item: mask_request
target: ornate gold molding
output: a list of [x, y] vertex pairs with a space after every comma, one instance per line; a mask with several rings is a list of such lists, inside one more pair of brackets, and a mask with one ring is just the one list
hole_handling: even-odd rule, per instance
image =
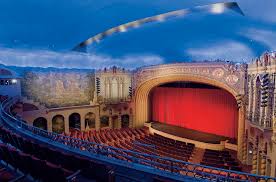
[[167, 64], [148, 67], [144, 67], [139, 69], [134, 73], [134, 77], [133, 86], [134, 90], [144, 83], [152, 79], [167, 76], [181, 75], [186, 76], [193, 76], [202, 77], [219, 82], [223, 84], [233, 90], [238, 94], [244, 94], [244, 85], [245, 73], [246, 65], [236, 65], [231, 63], [219, 62], [201, 62], [199, 63], [185, 63]]

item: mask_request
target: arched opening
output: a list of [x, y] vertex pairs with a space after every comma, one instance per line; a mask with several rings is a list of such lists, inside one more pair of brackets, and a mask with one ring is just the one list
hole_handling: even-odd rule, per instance
[[47, 119], [43, 117], [38, 117], [40, 118], [36, 118], [33, 123], [33, 126], [40, 128], [44, 130], [47, 130]]
[[69, 128], [72, 129], [80, 129], [80, 122], [81, 118], [79, 113], [72, 113], [69, 117]]
[[96, 118], [95, 120], [96, 117], [94, 113], [90, 112], [86, 114], [85, 117], [85, 129], [90, 129], [95, 128], [95, 122]]
[[[166, 83], [175, 82], [194, 82], [211, 85], [225, 90], [229, 93], [234, 97], [239, 96], [243, 97], [243, 90], [239, 87], [244, 85], [243, 79], [238, 76], [237, 77], [229, 75], [222, 78], [213, 78], [213, 76], [202, 76], [206, 73], [203, 74], [199, 73], [195, 68], [195, 72], [189, 65], [186, 68], [185, 64], [176, 64], [174, 68], [170, 67], [170, 65], [166, 66], [154, 67], [157, 68], [153, 71], [149, 69], [140, 70], [137, 76], [141, 76], [141, 77], [134, 86], [135, 91], [133, 101], [134, 99], [134, 114], [133, 127], [141, 127], [145, 125], [143, 124], [151, 119], [150, 98], [150, 94], [151, 90], [158, 86]], [[240, 106], [241, 107], [237, 108], [238, 112], [238, 135], [237, 140], [238, 158], [242, 161], [242, 154], [241, 156], [244, 131], [245, 115], [245, 106], [243, 100], [241, 100]], [[208, 70], [201, 69], [204, 71], [209, 72], [209, 67]], [[240, 85], [238, 88], [237, 85]], [[162, 69], [167, 68], [169, 69]]]
[[129, 126], [129, 115], [125, 114], [127, 115], [123, 115], [121, 116], [122, 128], [128, 128]]
[[256, 80], [256, 87], [255, 91], [256, 89], [255, 96], [255, 107], [254, 118], [253, 122], [258, 123], [259, 123], [260, 115], [261, 98], [261, 83], [259, 75]]
[[100, 126], [101, 128], [106, 127], [110, 126], [109, 125], [109, 117], [107, 116], [101, 116], [100, 119]]
[[155, 121], [163, 123], [167, 125], [175, 126], [204, 133], [206, 133], [235, 139], [237, 137], [238, 129], [238, 109], [236, 100], [230, 93], [225, 90], [215, 86], [194, 82], [172, 82], [160, 85], [151, 90], [149, 100], [151, 106], [150, 111], [151, 121]]
[[179, 73], [171, 72], [173, 73], [168, 73], [163, 76], [154, 77], [150, 77], [148, 80], [144, 80], [136, 86], [134, 98], [135, 110], [135, 116], [134, 121], [133, 123], [134, 127], [139, 127], [143, 126], [145, 122], [149, 121], [150, 118], [151, 120], [150, 113], [150, 109], [149, 95], [152, 89], [162, 84], [173, 82], [179, 82], [184, 81], [194, 82], [212, 85], [226, 90], [234, 96], [238, 95], [238, 92], [232, 87], [228, 85], [221, 81], [219, 81], [205, 77], [190, 74], [188, 75], [183, 73]]
[[57, 115], [53, 117], [52, 122], [52, 131], [58, 133], [63, 133], [65, 131], [65, 127], [64, 118], [62, 115]]

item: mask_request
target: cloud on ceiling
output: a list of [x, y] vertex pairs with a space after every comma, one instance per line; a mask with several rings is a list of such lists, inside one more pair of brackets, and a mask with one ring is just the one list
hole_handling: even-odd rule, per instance
[[245, 31], [240, 33], [240, 34], [245, 36], [250, 39], [261, 43], [268, 47], [270, 50], [271, 51], [275, 51], [276, 49], [276, 35], [275, 31], [268, 30], [262, 29], [250, 28], [246, 30]]
[[186, 52], [187, 55], [191, 56], [192, 60], [214, 60], [218, 59], [222, 60], [238, 62], [247, 62], [249, 61], [255, 56], [251, 49], [243, 43], [235, 41], [224, 41], [210, 45], [197, 47], [187, 49]]
[[117, 66], [126, 68], [131, 69], [147, 65], [152, 65], [165, 63], [164, 62], [163, 58], [157, 55], [128, 55], [121, 58], [114, 58], [106, 55], [88, 54], [73, 52], [56, 52], [44, 50], [28, 50], [10, 49], [2, 48], [0, 51], [0, 63], [6, 65], [20, 66], [24, 67], [28, 66], [33, 67], [42, 67], [46, 68], [46, 67], [69, 68], [76, 68], [97, 69], [116, 65]]

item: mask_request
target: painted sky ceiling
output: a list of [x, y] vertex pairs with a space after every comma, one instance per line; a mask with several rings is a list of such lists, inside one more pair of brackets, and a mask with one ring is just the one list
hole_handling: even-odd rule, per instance
[[113, 0], [104, 1], [100, 0], [62, 0], [58, 1], [50, 0], [37, 1], [33, 0], [24, 1], [10, 0], [2, 0], [0, 4], [0, 63], [4, 64], [22, 66], [29, 66], [81, 68], [97, 68], [111, 65], [115, 65], [133, 68], [145, 65], [159, 64], [173, 62], [220, 59], [234, 61], [248, 61], [266, 51], [274, 51], [276, 47], [276, 2], [272, 0], [241, 0], [237, 1], [245, 16], [227, 10], [223, 13], [214, 13], [202, 12], [162, 22], [156, 22], [118, 34], [113, 35], [97, 43], [87, 47], [88, 54], [71, 51], [76, 45], [92, 36], [116, 26], [139, 19], [176, 10], [226, 1], [200, 0], [187, 1], [177, 0], [166, 1], [162, 0], [149, 1]]

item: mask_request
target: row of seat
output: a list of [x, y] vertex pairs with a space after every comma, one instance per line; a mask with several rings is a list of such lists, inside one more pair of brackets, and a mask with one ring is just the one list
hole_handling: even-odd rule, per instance
[[[185, 156], [181, 160], [187, 160], [186, 153], [190, 156], [194, 148], [194, 144], [187, 144], [183, 142], [180, 142], [157, 135], [149, 135], [148, 129], [132, 129], [110, 130], [105, 130], [85, 132], [79, 132], [71, 133], [70, 136], [84, 140], [91, 141], [98, 143], [102, 143], [121, 148], [156, 155], [176, 158], [179, 156]], [[0, 135], [6, 143], [10, 143], [18, 149], [10, 151], [7, 151], [15, 156], [19, 155], [24, 158], [24, 154], [28, 156], [28, 160], [44, 161], [42, 167], [57, 168], [63, 168], [70, 171], [81, 169], [85, 170], [88, 165], [92, 162], [61, 151], [54, 150], [49, 146], [39, 144], [36, 142], [11, 133], [7, 130], [0, 128]], [[150, 156], [137, 154], [130, 152], [117, 150], [116, 153], [104, 153], [110, 157], [133, 162], [133, 158], [143, 164], [148, 165], [164, 170], [181, 173], [185, 168], [190, 167], [185, 164], [180, 162], [172, 161], [160, 158], [155, 158]], [[206, 150], [206, 156], [213, 156], [217, 154], [215, 152]], [[203, 167], [202, 171], [213, 173], [217, 170], [211, 170]], [[227, 158], [227, 154], [220, 153], [219, 156]], [[196, 174], [201, 169], [197, 169], [191, 172]], [[223, 175], [223, 171], [218, 170], [219, 175]], [[59, 171], [60, 175], [64, 172]], [[149, 145], [153, 145], [155, 147], [150, 147]], [[174, 168], [179, 166], [179, 169]], [[81, 168], [83, 164], [85, 167]], [[93, 165], [98, 167], [100, 165]], [[137, 144], [138, 141], [141, 144]]]
[[[91, 160], [70, 154], [52, 148], [46, 145], [39, 144], [36, 142], [26, 138], [24, 138], [11, 132], [7, 129], [3, 127], [0, 127], [0, 137], [3, 142], [15, 147], [13, 147], [1, 146], [2, 152], [0, 156], [3, 156], [3, 160], [11, 164], [14, 168], [19, 169], [25, 173], [25, 174], [29, 174], [33, 177], [45, 181], [51, 181], [59, 179], [59, 181], [66, 181], [74, 179], [78, 175], [80, 170], [82, 171], [82, 175], [90, 175], [91, 168], [96, 168], [100, 166], [106, 166], [99, 163]], [[99, 173], [105, 173], [99, 177], [102, 178], [107, 178], [102, 176], [107, 174], [109, 170], [107, 167], [104, 171]], [[34, 170], [36, 169], [41, 169], [38, 171]], [[45, 177], [44, 174], [48, 174]], [[94, 176], [98, 174], [94, 174]]]
[[[173, 140], [157, 135], [149, 135], [149, 132], [147, 128], [133, 129], [135, 128], [124, 128], [120, 129], [106, 129], [97, 131], [93, 131], [83, 132], [76, 130], [71, 131], [70, 136], [84, 140], [89, 140], [87, 141], [105, 144], [112, 146], [117, 146], [126, 149], [144, 153], [152, 155], [157, 155], [166, 157], [170, 157], [184, 161], [188, 161], [194, 149], [194, 145], [190, 144], [187, 145], [185, 142], [177, 142], [177, 143]], [[121, 143], [125, 143], [130, 142], [128, 147], [117, 144]], [[153, 145], [154, 149], [147, 146]], [[141, 143], [142, 145], [137, 144]]]
[[46, 160], [44, 160], [37, 158], [36, 157], [17, 150], [16, 148], [8, 146], [4, 144], [0, 144], [0, 149], [1, 159], [5, 161], [7, 163], [12, 165], [16, 170], [18, 169], [24, 173], [25, 174], [30, 174], [33, 178], [38, 179], [44, 181], [68, 181], [68, 180], [73, 178], [73, 175], [75, 178], [76, 172], [74, 175], [74, 172], [66, 169], [60, 166], [61, 165], [56, 165]]
[[0, 103], [1, 103], [7, 99], [8, 99], [8, 96], [6, 95], [0, 95]]
[[197, 166], [199, 167], [196, 167], [194, 171], [195, 171], [195, 176], [204, 176], [210, 179], [210, 181], [216, 181], [216, 179], [212, 179], [212, 176], [208, 174], [213, 174], [218, 176], [222, 176], [228, 178], [227, 182], [228, 181], [249, 181], [246, 175], [234, 173], [232, 171], [231, 173], [217, 169], [213, 169]]
[[242, 171], [242, 169], [239, 165], [239, 164], [231, 155], [229, 151], [218, 151], [214, 150], [206, 149], [201, 162], [202, 165], [206, 165], [214, 167], [222, 168], [227, 169], [238, 171]]
[[19, 181], [25, 176], [22, 173], [14, 171], [7, 166], [2, 163], [0, 163], [0, 181], [3, 182], [12, 182], [10, 181], [14, 182]]
[[92, 142], [100, 143], [104, 144], [108, 144], [113, 145], [114, 143], [115, 142], [123, 140], [128, 140], [140, 138], [145, 136], [148, 135], [148, 131], [144, 128], [137, 129], [123, 128], [121, 129], [104, 129], [97, 131], [94, 130], [88, 131], [71, 130], [70, 134], [68, 135], [71, 137], [80, 139]]

